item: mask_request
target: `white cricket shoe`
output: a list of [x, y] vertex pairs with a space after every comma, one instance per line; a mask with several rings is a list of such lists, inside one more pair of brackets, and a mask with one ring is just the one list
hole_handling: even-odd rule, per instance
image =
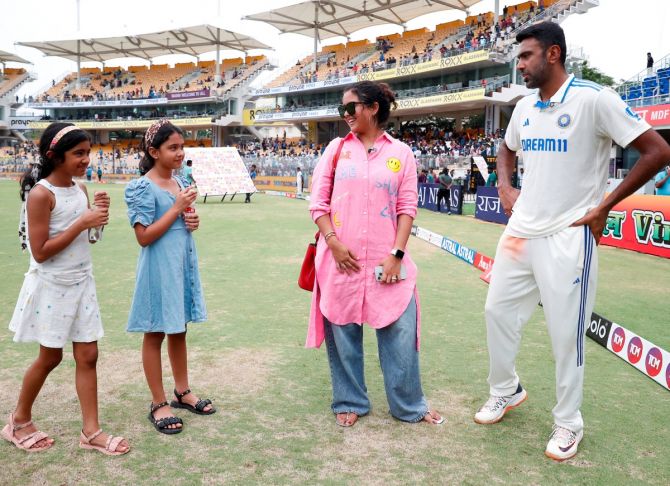
[[479, 410], [475, 415], [474, 422], [481, 424], [492, 424], [500, 421], [508, 410], [512, 409], [518, 406], [526, 400], [528, 395], [525, 389], [519, 384], [515, 393], [507, 396], [497, 396], [491, 395], [485, 404]]
[[577, 453], [578, 446], [583, 437], [583, 431], [575, 432], [563, 427], [554, 424], [554, 427], [545, 451], [546, 456], [557, 461], [563, 461], [572, 457]]

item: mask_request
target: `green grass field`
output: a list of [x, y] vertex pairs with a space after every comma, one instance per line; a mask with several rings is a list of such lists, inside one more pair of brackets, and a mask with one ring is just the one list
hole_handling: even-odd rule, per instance
[[[415, 237], [410, 240], [410, 250], [420, 269], [419, 287], [423, 318], [421, 360], [424, 390], [432, 406], [447, 416], [442, 427], [402, 424], [389, 416], [372, 332], [366, 332], [366, 377], [374, 409], [352, 429], [338, 428], [330, 411], [330, 378], [324, 349], [304, 350], [310, 294], [298, 289], [295, 282], [305, 247], [314, 233], [305, 202], [256, 194], [251, 205], [237, 197], [233, 202], [198, 204], [202, 225], [196, 236], [210, 321], [189, 329], [191, 382], [195, 392], [212, 399], [220, 412], [207, 418], [184, 413], [185, 431], [174, 437], [157, 434], [146, 418], [150, 398], [143, 376], [139, 351], [141, 336], [125, 332], [139, 247], [127, 222], [122, 185], [106, 185], [112, 197], [112, 216], [102, 242], [93, 247], [95, 273], [106, 336], [100, 341], [99, 392], [103, 428], [129, 438], [133, 449], [127, 456], [113, 458], [77, 449], [80, 420], [74, 385], [74, 363], [69, 350], [62, 364], [51, 374], [35, 406], [33, 418], [42, 429], [56, 438], [56, 446], [46, 453], [29, 455], [0, 441], [0, 484], [331, 484], [670, 484], [670, 393], [589, 339], [586, 344], [585, 437], [577, 457], [558, 465], [542, 455], [552, 424], [551, 409], [554, 404], [554, 366], [543, 316], [539, 309], [526, 327], [517, 368], [531, 399], [495, 426], [476, 426], [471, 417], [487, 397], [487, 356], [483, 307], [487, 289], [474, 268]], [[600, 249], [599, 290], [596, 311], [670, 350], [667, 303], [670, 285], [670, 261], [607, 247]], [[29, 261], [20, 251], [16, 234], [19, 205], [17, 182], [0, 181], [0, 260], [3, 276], [0, 288], [0, 421], [13, 409], [24, 370], [36, 356], [37, 345], [13, 343], [7, 327]], [[416, 223], [492, 256], [502, 227], [463, 216], [449, 216], [420, 211]], [[167, 357], [164, 352], [165, 390], [173, 389]]]

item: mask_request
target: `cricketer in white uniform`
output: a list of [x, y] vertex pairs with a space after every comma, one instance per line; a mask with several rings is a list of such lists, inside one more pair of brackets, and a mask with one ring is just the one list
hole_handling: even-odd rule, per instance
[[[610, 197], [603, 205], [613, 140], [623, 148], [637, 140], [651, 128], [612, 90], [567, 74], [563, 66], [565, 43], [562, 29], [556, 24], [543, 23], [529, 28], [530, 35], [523, 38], [524, 31], [516, 38], [521, 42], [518, 67], [529, 87], [540, 87], [538, 93], [529, 95], [517, 103], [505, 135], [505, 146], [498, 157], [499, 188], [502, 204], [511, 216], [497, 248], [485, 309], [490, 366], [490, 398], [474, 417], [476, 422], [486, 424], [499, 422], [507, 410], [516, 407], [528, 397], [515, 370], [515, 360], [521, 340], [521, 331], [541, 300], [551, 341], [556, 367], [556, 405], [553, 409], [555, 426], [545, 452], [551, 459], [562, 460], [574, 456], [583, 434], [583, 422], [580, 410], [583, 394], [585, 330], [594, 306], [598, 268], [597, 241], [593, 234], [601, 233], [609, 210], [617, 201]], [[510, 182], [515, 152], [523, 151], [525, 173], [522, 191], [511, 188]], [[647, 180], [644, 175], [636, 188], [629, 181], [626, 196]], [[553, 81], [553, 90], [546, 89]], [[666, 146], [661, 137], [651, 131]], [[654, 168], [646, 168], [650, 175]]]

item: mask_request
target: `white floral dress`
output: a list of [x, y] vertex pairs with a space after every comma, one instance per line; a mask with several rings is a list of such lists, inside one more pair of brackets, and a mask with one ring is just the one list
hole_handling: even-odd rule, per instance
[[[87, 231], [82, 231], [70, 245], [46, 261], [39, 263], [33, 258], [29, 240], [30, 266], [25, 278], [9, 327], [15, 333], [14, 342], [37, 342], [46, 347], [62, 349], [67, 341], [78, 342], [95, 342], [104, 335], [97, 298]], [[55, 195], [56, 202], [50, 216], [49, 229], [49, 238], [53, 238], [65, 230], [86, 211], [88, 205], [86, 196], [80, 187], [76, 184], [66, 188], [54, 186], [44, 179], [37, 182]]]

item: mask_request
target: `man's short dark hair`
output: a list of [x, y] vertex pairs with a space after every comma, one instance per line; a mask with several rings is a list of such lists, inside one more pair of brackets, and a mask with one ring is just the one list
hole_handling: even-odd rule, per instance
[[565, 65], [567, 51], [565, 37], [563, 29], [557, 24], [552, 22], [542, 22], [530, 26], [519, 33], [516, 37], [517, 42], [521, 43], [524, 40], [531, 38], [536, 39], [545, 51], [552, 45], [557, 45], [561, 51], [560, 61], [563, 66]]

